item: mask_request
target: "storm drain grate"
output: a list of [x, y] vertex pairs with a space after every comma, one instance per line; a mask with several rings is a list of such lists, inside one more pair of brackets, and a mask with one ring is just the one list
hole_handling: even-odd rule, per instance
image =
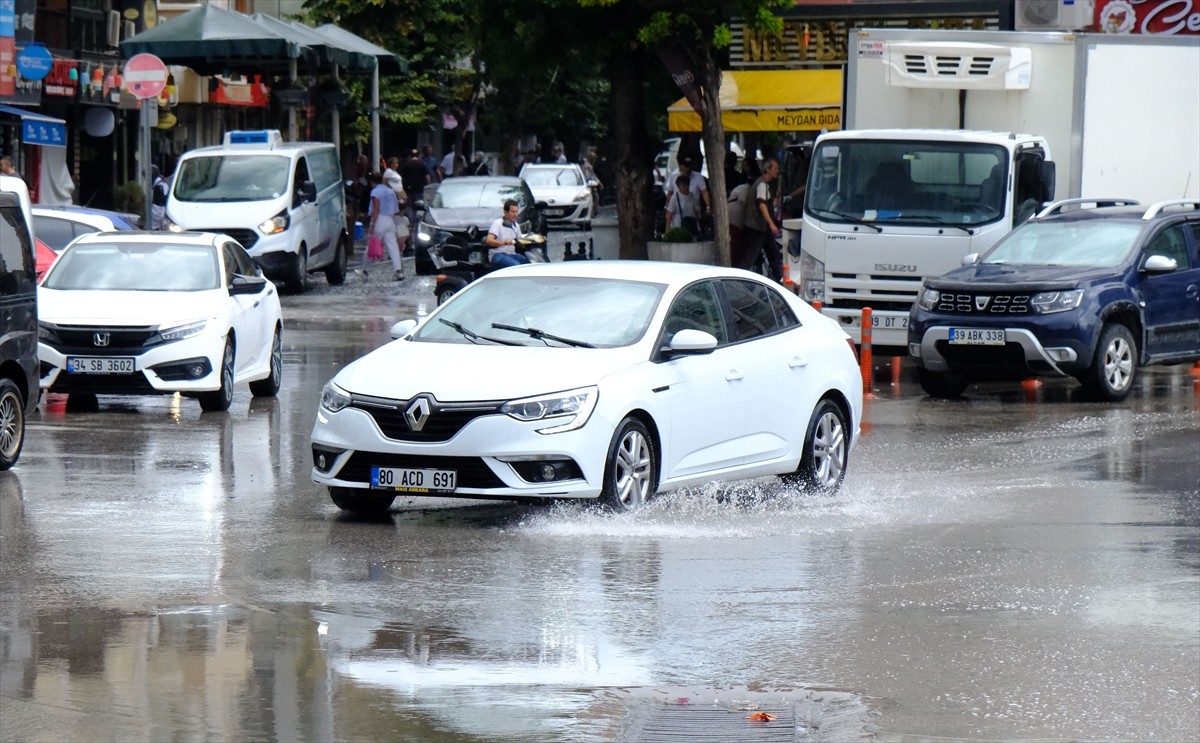
[[774, 720], [760, 722], [745, 719], [757, 710], [733, 709], [726, 706], [689, 704], [676, 706], [662, 705], [643, 710], [644, 717], [628, 731], [625, 740], [635, 740], [641, 743], [665, 743], [679, 741], [690, 743], [732, 743], [738, 741], [778, 741], [782, 743], [792, 743], [797, 739], [795, 717], [792, 709], [764, 707], [760, 710], [776, 716]]

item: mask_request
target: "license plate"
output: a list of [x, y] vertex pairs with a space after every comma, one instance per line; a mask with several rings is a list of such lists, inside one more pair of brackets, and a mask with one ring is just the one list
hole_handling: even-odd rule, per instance
[[398, 492], [421, 493], [452, 493], [456, 488], [456, 471], [450, 470], [371, 467], [371, 488], [382, 489]]
[[901, 316], [897, 317], [872, 315], [872, 327], [876, 329], [882, 328], [885, 329], [907, 329], [909, 320], [908, 316]]
[[565, 209], [547, 209], [544, 214], [548, 217], [560, 217], [565, 215], [566, 211]]
[[1005, 345], [1005, 331], [1001, 329], [982, 329], [960, 328], [951, 328], [949, 332], [949, 343], [956, 345]]
[[130, 357], [67, 357], [67, 372], [74, 374], [130, 374], [134, 372], [134, 359]]

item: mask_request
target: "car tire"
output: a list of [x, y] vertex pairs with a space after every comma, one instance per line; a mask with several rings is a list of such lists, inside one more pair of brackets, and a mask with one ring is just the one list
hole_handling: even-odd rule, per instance
[[25, 431], [25, 414], [24, 399], [15, 383], [9, 379], [1, 379], [0, 384], [0, 471], [8, 470], [17, 462], [23, 447]]
[[396, 496], [376, 491], [338, 487], [329, 487], [330, 498], [340, 510], [362, 515], [382, 515], [389, 510]]
[[1094, 355], [1092, 365], [1079, 376], [1079, 380], [1087, 393], [1103, 401], [1116, 402], [1125, 399], [1132, 390], [1138, 368], [1138, 348], [1132, 333], [1126, 325], [1111, 322], [1103, 327]]
[[968, 380], [961, 374], [944, 374], [930, 371], [922, 367], [917, 367], [918, 381], [921, 387], [929, 396], [937, 398], [956, 398], [962, 395], [968, 385]]
[[301, 245], [293, 262], [292, 270], [286, 281], [288, 289], [293, 293], [302, 293], [307, 289], [308, 279], [308, 265], [307, 250], [306, 246]]
[[325, 269], [326, 280], [329, 285], [337, 286], [344, 283], [347, 273], [347, 261], [348, 252], [347, 248], [348, 236], [343, 234], [338, 241], [333, 260]]
[[833, 494], [841, 486], [849, 462], [850, 444], [850, 435], [845, 415], [840, 407], [832, 400], [825, 398], [818, 403], [811, 416], [805, 434], [804, 447], [798, 467], [794, 473], [783, 476], [786, 483], [800, 486], [805, 492]]
[[233, 396], [235, 352], [232, 341], [227, 339], [225, 344], [220, 371], [221, 386], [218, 390], [202, 393], [198, 397], [202, 410], [208, 412], [217, 412], [226, 411], [231, 407]]
[[272, 397], [276, 396], [281, 386], [282, 374], [282, 347], [281, 328], [276, 327], [273, 337], [270, 361], [270, 375], [263, 379], [250, 382], [249, 387], [253, 397]]
[[436, 300], [437, 306], [440, 306], [451, 299], [458, 291], [457, 287], [446, 287], [446, 288], [438, 290], [436, 294]]
[[646, 426], [636, 418], [626, 417], [617, 428], [608, 450], [600, 500], [605, 506], [618, 511], [635, 511], [642, 507], [657, 489], [658, 459], [657, 451]]

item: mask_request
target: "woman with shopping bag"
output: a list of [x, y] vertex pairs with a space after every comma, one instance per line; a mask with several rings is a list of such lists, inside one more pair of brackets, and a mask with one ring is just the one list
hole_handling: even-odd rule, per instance
[[368, 278], [368, 271], [373, 249], [378, 251], [382, 258], [382, 249], [373, 246], [372, 242], [377, 240], [390, 257], [394, 273], [394, 280], [399, 281], [404, 279], [402, 259], [398, 243], [395, 217], [399, 212], [399, 203], [392, 189], [383, 183], [381, 173], [373, 172], [370, 177], [371, 191], [368, 249], [364, 256], [362, 271], [364, 279]]

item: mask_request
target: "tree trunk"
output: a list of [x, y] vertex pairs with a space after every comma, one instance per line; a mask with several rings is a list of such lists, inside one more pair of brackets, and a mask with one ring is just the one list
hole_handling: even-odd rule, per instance
[[647, 259], [647, 242], [653, 233], [652, 175], [651, 166], [654, 153], [645, 127], [644, 76], [648, 63], [642, 48], [619, 49], [610, 60], [611, 100], [611, 130], [615, 145], [616, 197], [619, 232], [619, 256], [623, 259]]
[[716, 51], [709, 42], [697, 50], [701, 58], [699, 62], [702, 109], [701, 113], [702, 135], [705, 147], [712, 212], [712, 218], [718, 265], [729, 266], [731, 262], [726, 181], [724, 169], [726, 148], [725, 137], [721, 115], [720, 98], [721, 71], [718, 67]]

